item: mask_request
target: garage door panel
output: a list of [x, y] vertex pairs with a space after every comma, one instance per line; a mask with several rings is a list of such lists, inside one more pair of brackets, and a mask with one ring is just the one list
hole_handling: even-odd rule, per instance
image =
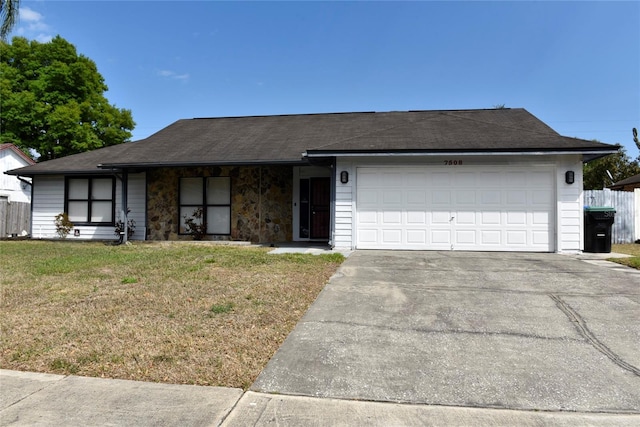
[[532, 243], [536, 245], [548, 245], [549, 243], [549, 233], [545, 230], [541, 230], [543, 231], [534, 231], [531, 233], [532, 237]]
[[384, 206], [393, 205], [402, 205], [403, 201], [402, 195], [402, 191], [398, 189], [394, 189], [392, 190], [386, 190], [382, 192], [382, 202]]
[[498, 189], [494, 189], [490, 190], [481, 190], [480, 193], [480, 201], [479, 199], [481, 205], [497, 205], [501, 204], [502, 191]]
[[427, 215], [425, 211], [408, 211], [407, 214], [407, 224], [410, 225], [426, 225], [427, 221]]
[[382, 225], [384, 226], [392, 224], [394, 225], [398, 225], [402, 224], [402, 212], [400, 211], [383, 211], [381, 217], [382, 215]]
[[477, 184], [477, 178], [476, 173], [470, 172], [460, 172], [455, 174], [455, 184], [457, 188], [474, 188]]
[[451, 173], [447, 171], [448, 172], [435, 172], [431, 173], [430, 181], [428, 184], [433, 188], [437, 188], [450, 187], [452, 183], [451, 180]]
[[406, 190], [407, 199], [406, 201], [408, 205], [426, 207], [427, 206], [426, 201], [427, 196], [424, 188], [419, 190]]
[[455, 243], [459, 245], [476, 245], [476, 230], [456, 230], [455, 235]]
[[451, 220], [451, 215], [449, 211], [441, 212], [443, 211], [433, 211], [431, 217], [431, 223], [436, 225], [449, 224]]
[[502, 234], [501, 230], [480, 230], [480, 241], [481, 245], [488, 246], [502, 246]]
[[495, 212], [488, 211], [484, 212], [480, 213], [481, 220], [480, 224], [483, 225], [492, 225], [501, 224], [501, 212]]
[[476, 212], [474, 211], [468, 212], [470, 211], [459, 211], [454, 214], [454, 217], [456, 224], [463, 225], [475, 225], [476, 223]]
[[402, 243], [402, 229], [382, 229], [382, 243], [385, 245], [397, 245]]
[[511, 212], [507, 212], [506, 217], [507, 219], [506, 224], [509, 225], [526, 225], [527, 223], [527, 212], [521, 211], [509, 211]]
[[447, 205], [447, 206], [451, 205], [451, 190], [448, 189], [444, 190], [438, 189], [434, 189], [431, 193], [432, 195], [431, 200], [433, 205]]
[[483, 186], [496, 187], [502, 187], [502, 172], [482, 172], [478, 174], [478, 179], [477, 183], [482, 183]]
[[383, 187], [401, 187], [403, 184], [403, 172], [385, 172], [381, 178], [379, 185]]
[[512, 246], [510, 245], [514, 245], [521, 246], [526, 245], [527, 241], [527, 234], [526, 230], [506, 230], [506, 244]]
[[431, 242], [436, 245], [443, 245], [441, 244], [450, 245], [451, 243], [451, 230], [433, 229], [431, 231]]
[[426, 229], [408, 229], [406, 233], [407, 239], [407, 243], [410, 245], [427, 245], [427, 236]]
[[405, 179], [404, 186], [409, 187], [415, 187], [423, 189], [428, 183], [427, 180], [427, 174], [424, 172], [407, 172]]
[[528, 186], [535, 187], [552, 188], [554, 183], [552, 174], [545, 172], [534, 172], [527, 173], [528, 181]]
[[516, 205], [527, 206], [527, 192], [520, 190], [507, 190], [506, 193], [506, 201], [507, 205]]
[[379, 194], [378, 190], [372, 189], [358, 189], [358, 204], [363, 208], [366, 206], [378, 206], [378, 194]]
[[555, 180], [553, 171], [528, 168], [504, 168], [500, 170], [489, 166], [470, 166], [465, 162], [465, 169], [438, 167], [357, 168], [356, 207], [356, 248], [370, 249], [494, 250], [551, 251], [552, 247], [553, 213], [555, 208], [553, 187]]
[[377, 212], [365, 211], [358, 213], [358, 220], [359, 224], [377, 224], [378, 220], [377, 221], [378, 214]]
[[477, 193], [476, 190], [470, 190], [462, 189], [455, 192], [455, 201], [457, 205], [466, 205], [475, 206], [477, 202], [476, 201], [476, 197]]
[[357, 230], [358, 236], [358, 240], [361, 245], [365, 245], [365, 247], [368, 245], [377, 245], [379, 242], [378, 233], [377, 229], [360, 228]]
[[506, 180], [505, 178], [504, 186], [508, 188], [517, 188], [521, 189], [526, 187], [527, 183], [527, 176], [523, 173], [513, 171], [515, 172], [508, 172], [505, 174]]
[[547, 212], [533, 212], [532, 215], [532, 222], [530, 222], [534, 225], [546, 226], [550, 224], [550, 214]]
[[551, 202], [551, 198], [549, 192], [546, 190], [533, 190], [531, 193], [531, 204], [534, 205], [538, 205], [547, 206]]
[[372, 188], [378, 188], [380, 185], [381, 174], [376, 171], [372, 170], [368, 170], [360, 169], [357, 176], [358, 178], [358, 185], [359, 189]]

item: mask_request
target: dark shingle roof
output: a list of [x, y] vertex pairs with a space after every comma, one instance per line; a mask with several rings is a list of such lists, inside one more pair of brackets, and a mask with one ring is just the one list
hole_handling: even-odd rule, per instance
[[218, 164], [287, 163], [304, 163], [303, 153], [335, 155], [342, 153], [368, 153], [413, 151], [426, 153], [449, 152], [517, 152], [538, 151], [613, 152], [618, 148], [611, 145], [562, 136], [524, 109], [492, 109], [487, 110], [425, 111], [315, 114], [191, 119], [179, 120], [144, 140], [42, 163], [20, 170], [23, 175], [68, 171], [93, 170], [100, 164], [104, 167], [139, 167]]
[[619, 189], [625, 187], [626, 185], [639, 184], [640, 184], [640, 174], [637, 174], [632, 176], [625, 179], [619, 181], [610, 186], [609, 187], [609, 188], [614, 189]]

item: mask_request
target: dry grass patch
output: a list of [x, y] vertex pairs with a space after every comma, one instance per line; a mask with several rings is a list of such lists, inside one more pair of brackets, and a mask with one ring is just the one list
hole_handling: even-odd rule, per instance
[[0, 242], [2, 287], [0, 368], [9, 369], [174, 383], [225, 386], [248, 388], [344, 259], [339, 255], [267, 254], [267, 249], [229, 246], [137, 244], [125, 246], [109, 246], [98, 243], [24, 241], [20, 242]]

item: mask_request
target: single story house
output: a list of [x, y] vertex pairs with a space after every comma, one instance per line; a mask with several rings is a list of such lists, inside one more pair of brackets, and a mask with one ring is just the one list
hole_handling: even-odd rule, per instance
[[153, 240], [191, 239], [184, 221], [200, 211], [206, 223], [206, 239], [250, 241], [258, 243], [299, 242], [327, 242], [335, 248], [356, 249], [576, 252], [583, 248], [583, 211], [582, 162], [617, 152], [618, 146], [562, 136], [523, 108], [509, 109], [373, 112], [184, 119], [176, 122], [145, 139], [48, 161], [9, 172], [14, 175], [33, 178], [32, 238], [55, 238], [54, 216], [66, 211], [75, 227], [70, 239], [114, 239], [114, 223], [126, 215], [137, 223], [132, 239]]

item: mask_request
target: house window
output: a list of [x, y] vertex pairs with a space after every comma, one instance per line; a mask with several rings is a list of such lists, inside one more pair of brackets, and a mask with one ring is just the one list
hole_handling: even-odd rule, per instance
[[202, 210], [202, 219], [206, 220], [207, 228], [206, 233], [212, 235], [229, 235], [231, 231], [231, 188], [230, 177], [200, 177], [196, 178], [181, 178], [180, 183], [180, 207], [179, 211], [180, 219], [180, 234], [186, 234], [184, 221], [185, 217], [193, 217], [196, 210]]
[[78, 225], [114, 225], [115, 207], [114, 201], [115, 197], [115, 181], [113, 177], [79, 177], [79, 178], [66, 178], [65, 205], [65, 212], [67, 212], [70, 221]]

